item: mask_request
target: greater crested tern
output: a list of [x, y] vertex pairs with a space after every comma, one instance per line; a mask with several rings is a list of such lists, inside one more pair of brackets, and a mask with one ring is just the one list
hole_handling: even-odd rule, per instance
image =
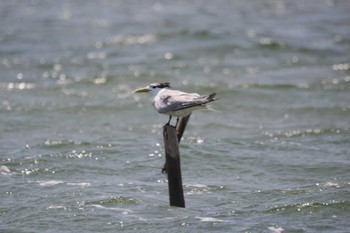
[[188, 93], [177, 90], [171, 90], [169, 81], [164, 83], [154, 83], [147, 86], [143, 88], [136, 89], [131, 93], [142, 93], [147, 92], [153, 94], [154, 98], [152, 103], [154, 107], [158, 113], [163, 114], [169, 115], [169, 120], [166, 125], [169, 125], [173, 115], [177, 117], [176, 126], [179, 120], [179, 117], [184, 117], [190, 115], [194, 110], [207, 109], [212, 109], [206, 104], [208, 103], [217, 100], [216, 93], [214, 93], [207, 95], [202, 95], [202, 96], [197, 93]]

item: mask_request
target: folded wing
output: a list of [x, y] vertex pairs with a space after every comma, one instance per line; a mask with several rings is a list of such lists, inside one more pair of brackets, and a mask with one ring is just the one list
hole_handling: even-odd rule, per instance
[[205, 104], [217, 100], [213, 97], [215, 97], [216, 93], [210, 94], [211, 95], [200, 96], [199, 94], [195, 93], [186, 93], [181, 91], [173, 90], [167, 90], [169, 89], [165, 90], [154, 100], [153, 104], [155, 108], [159, 113], [163, 113], [174, 112], [188, 108], [196, 107], [197, 106], [201, 106], [205, 107]]

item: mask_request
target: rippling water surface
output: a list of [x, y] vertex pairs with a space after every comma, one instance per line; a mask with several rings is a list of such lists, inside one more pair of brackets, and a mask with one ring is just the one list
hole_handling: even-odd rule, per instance
[[[350, 128], [350, 3], [344, 0], [328, 1], [205, 1], [47, 1], [36, 0], [32, 1], [1, 1], [0, 6], [0, 184], [0, 232], [276, 232], [349, 232], [350, 204]], [[168, 118], [153, 111], [148, 95], [130, 95], [131, 90], [158, 81], [170, 81], [175, 89], [206, 94], [216, 91], [221, 99], [212, 105], [218, 112], [196, 112], [192, 116], [180, 147], [186, 209], [169, 207], [167, 179], [160, 171], [164, 160], [162, 126]]]

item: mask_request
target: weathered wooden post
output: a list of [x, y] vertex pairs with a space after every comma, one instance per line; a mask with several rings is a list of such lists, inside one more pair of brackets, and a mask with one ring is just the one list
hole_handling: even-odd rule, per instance
[[170, 206], [185, 207], [185, 204], [182, 184], [181, 167], [177, 136], [175, 127], [170, 125], [165, 125], [163, 128], [163, 134], [167, 167], [168, 183], [169, 192]]
[[188, 121], [190, 117], [190, 114], [186, 117], [182, 118], [176, 128], [170, 125], [165, 125], [163, 128], [163, 135], [165, 151], [166, 161], [162, 171], [167, 171], [168, 179], [169, 197], [171, 206], [185, 207], [185, 203], [183, 191], [182, 181], [181, 168], [179, 148], [179, 143], [181, 139], [185, 129]]
[[184, 117], [181, 118], [177, 126], [176, 131], [177, 136], [178, 140], [178, 143], [180, 143], [182, 137], [188, 122], [191, 115], [190, 113], [188, 116]]

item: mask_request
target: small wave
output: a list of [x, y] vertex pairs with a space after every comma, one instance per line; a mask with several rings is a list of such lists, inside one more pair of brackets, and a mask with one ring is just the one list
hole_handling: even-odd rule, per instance
[[3, 165], [0, 167], [0, 171], [2, 175], [11, 175], [11, 171], [7, 166]]
[[68, 208], [66, 206], [56, 205], [50, 205], [50, 206], [46, 208], [48, 209], [61, 209], [65, 210]]
[[127, 46], [134, 45], [151, 44], [155, 43], [158, 39], [156, 35], [152, 34], [144, 34], [140, 35], [119, 35], [112, 37], [108, 38], [105, 42], [100, 42], [101, 44], [101, 46], [108, 45], [106, 46], [122, 45]]
[[280, 49], [278, 48], [284, 49], [288, 47], [289, 45], [283, 42], [278, 41], [275, 39], [268, 37], [262, 37], [257, 41], [257, 45], [261, 47], [265, 47], [271, 49]]
[[195, 217], [195, 218], [200, 220], [202, 222], [227, 222], [227, 221], [211, 217]]
[[76, 186], [87, 187], [91, 186], [91, 183], [83, 182], [79, 183], [67, 183], [67, 185]]
[[187, 184], [186, 187], [203, 188], [201, 189], [205, 188], [208, 188], [208, 186], [203, 184]]
[[284, 230], [285, 229], [281, 227], [276, 225], [277, 226], [269, 226], [268, 229], [269, 230], [274, 233], [282, 233]]
[[292, 212], [297, 211], [295, 212], [300, 212], [305, 210], [310, 211], [317, 209], [325, 208], [342, 209], [347, 208], [347, 210], [350, 206], [350, 202], [331, 200], [333, 201], [328, 202], [318, 203], [319, 202], [311, 203], [308, 202], [304, 203], [298, 203], [280, 206], [277, 206], [273, 208], [268, 210], [267, 212], [271, 213], [280, 212]]
[[305, 129], [295, 129], [282, 131], [270, 132], [266, 131], [265, 134], [265, 135], [270, 137], [273, 138], [288, 137], [286, 138], [293, 137], [301, 137], [319, 135], [339, 134], [349, 131], [348, 130], [348, 129], [341, 128], [343, 129], [337, 128], [307, 128]]
[[128, 209], [113, 207], [107, 207], [102, 205], [96, 204], [91, 204], [86, 206], [93, 207], [99, 209], [113, 210], [122, 212], [122, 214], [127, 215], [133, 212], [132, 210]]
[[64, 147], [74, 145], [72, 146], [79, 145], [89, 145], [89, 143], [87, 142], [76, 141], [72, 140], [68, 140], [52, 139], [46, 139], [46, 141], [44, 143], [45, 146], [56, 147]]
[[271, 83], [249, 83], [233, 84], [229, 85], [230, 90], [231, 89], [260, 89], [277, 90], [275, 91], [282, 90], [304, 89], [327, 90], [342, 90], [349, 89], [350, 85], [350, 77], [346, 77], [342, 79], [327, 79], [314, 82], [309, 82], [287, 83], [277, 83], [279, 82]]
[[310, 88], [310, 84], [306, 83], [294, 83], [296, 84], [290, 83], [273, 83], [269, 84], [263, 83], [247, 83], [243, 84], [231, 85], [230, 88], [247, 89], [251, 89], [249, 88], [256, 89], [271, 89], [278, 90], [297, 89], [306, 89]]
[[136, 204], [136, 200], [134, 198], [130, 197], [116, 196], [117, 197], [113, 197], [105, 199], [93, 201], [86, 202], [87, 205], [100, 205], [107, 206], [115, 204]]
[[207, 185], [199, 184], [186, 184], [185, 187], [191, 189], [185, 193], [187, 194], [185, 195], [190, 195], [206, 193], [209, 192], [209, 187]]
[[[172, 31], [173, 32], [159, 33], [159, 38], [162, 39], [173, 38], [175, 34], [176, 35], [179, 36], [179, 35], [182, 36], [190, 37], [199, 39], [212, 38], [216, 38], [220, 35], [209, 30], [205, 29], [199, 29], [191, 30], [193, 29], [180, 28], [180, 29]], [[207, 46], [206, 49], [210, 49], [211, 48]]]
[[64, 182], [65, 181], [57, 180], [52, 180], [48, 181], [38, 181], [39, 185], [42, 186], [52, 186], [60, 184], [63, 184]]
[[73, 150], [72, 152], [67, 154], [66, 157], [67, 158], [74, 158], [78, 159], [85, 158], [92, 158], [92, 154], [91, 152], [87, 152], [83, 150], [84, 151], [77, 151]]
[[51, 180], [47, 181], [38, 181], [39, 185], [42, 186], [53, 186], [61, 184], [65, 184], [67, 185], [74, 186], [87, 187], [91, 186], [91, 183], [85, 182], [69, 182], [67, 183], [61, 180]]

